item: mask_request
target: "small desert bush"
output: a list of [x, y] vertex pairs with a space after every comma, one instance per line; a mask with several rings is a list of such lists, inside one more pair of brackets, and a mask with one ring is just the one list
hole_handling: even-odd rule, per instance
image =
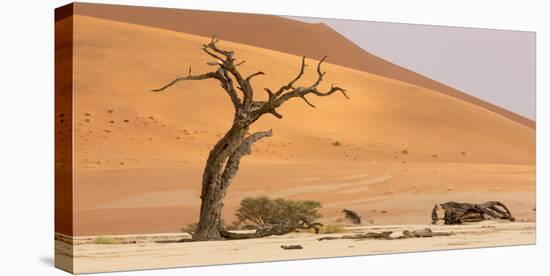
[[336, 224], [331, 224], [324, 226], [321, 228], [320, 233], [325, 234], [338, 233], [342, 233], [347, 231], [342, 225]]
[[338, 141], [333, 142], [332, 145], [336, 146], [340, 146], [343, 144], [341, 142], [337, 140]]
[[107, 244], [105, 245], [114, 244], [121, 244], [122, 242], [121, 240], [113, 238], [114, 237], [103, 236], [99, 236], [94, 239], [94, 244]]
[[267, 224], [280, 224], [297, 225], [303, 220], [304, 220], [310, 223], [321, 217], [317, 209], [321, 207], [321, 203], [314, 201], [302, 201], [286, 200], [281, 198], [271, 199], [265, 196], [260, 196], [258, 197], [248, 197], [242, 200], [240, 205], [235, 214], [240, 224], [251, 224], [257, 227], [261, 227]]
[[198, 226], [198, 223], [191, 223], [184, 227], [180, 228], [180, 231], [188, 234], [193, 235], [193, 234], [196, 230]]

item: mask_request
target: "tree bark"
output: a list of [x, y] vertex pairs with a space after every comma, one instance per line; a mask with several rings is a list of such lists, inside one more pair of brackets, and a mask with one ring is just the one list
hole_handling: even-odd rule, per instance
[[249, 128], [234, 124], [224, 137], [221, 138], [210, 152], [204, 170], [202, 184], [200, 217], [198, 226], [193, 236], [194, 240], [217, 240], [222, 239], [220, 232], [220, 228], [222, 224], [221, 216], [221, 212], [223, 205], [223, 201], [228, 187], [227, 182], [222, 181], [222, 177], [224, 165], [232, 152], [241, 144]]

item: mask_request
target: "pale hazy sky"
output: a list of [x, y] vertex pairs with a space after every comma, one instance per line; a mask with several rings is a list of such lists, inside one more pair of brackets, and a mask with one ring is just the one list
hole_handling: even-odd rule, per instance
[[391, 62], [421, 74], [516, 113], [535, 120], [536, 74], [536, 36], [534, 32], [512, 31], [406, 24], [348, 20], [289, 17], [294, 19], [312, 23], [325, 23], [367, 51]]

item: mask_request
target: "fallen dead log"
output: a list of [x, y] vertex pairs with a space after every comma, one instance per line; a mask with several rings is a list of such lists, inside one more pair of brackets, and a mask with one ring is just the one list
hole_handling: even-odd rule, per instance
[[346, 235], [338, 237], [330, 237], [332, 236], [326, 237], [318, 238], [318, 241], [328, 240], [345, 239], [361, 240], [364, 239], [380, 239], [389, 240], [393, 239], [390, 235], [394, 232], [390, 231], [386, 231], [384, 232], [371, 232], [363, 233], [352, 235]]
[[[463, 203], [451, 202], [440, 203], [439, 205], [436, 204], [432, 210], [432, 224], [436, 224], [440, 220], [444, 220], [444, 223], [448, 225], [457, 224], [461, 224], [465, 222], [477, 222], [492, 218], [495, 219], [503, 219], [513, 221], [515, 220], [508, 208], [503, 203], [496, 201], [491, 201], [480, 204]], [[444, 217], [439, 219], [437, 212], [440, 208], [444, 209]]]
[[260, 238], [275, 235], [284, 235], [299, 230], [303, 230], [314, 229], [315, 233], [318, 234], [323, 224], [316, 222], [309, 222], [303, 219], [299, 223], [295, 225], [287, 224], [281, 224], [267, 225], [263, 227], [256, 230], [256, 232], [250, 233], [237, 233], [228, 231], [222, 227], [220, 229], [220, 234], [222, 238], [231, 240], [242, 239]]
[[281, 245], [281, 248], [285, 250], [293, 250], [298, 249], [302, 249], [304, 248], [300, 245]]
[[389, 240], [399, 239], [420, 238], [424, 238], [442, 236], [447, 236], [454, 235], [454, 232], [433, 232], [430, 228], [423, 229], [410, 231], [406, 230], [403, 231], [401, 236], [393, 237], [390, 235], [394, 232], [390, 231], [378, 232], [371, 232], [352, 235], [346, 235], [338, 237], [333, 237], [333, 236], [318, 238], [318, 241], [329, 240], [345, 239], [360, 240], [370, 239]]

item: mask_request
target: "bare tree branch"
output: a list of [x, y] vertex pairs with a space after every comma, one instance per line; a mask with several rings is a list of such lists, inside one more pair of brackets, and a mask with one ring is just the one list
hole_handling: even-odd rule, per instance
[[283, 115], [279, 113], [274, 109], [270, 110], [268, 113], [272, 114], [272, 115], [279, 119], [282, 119], [283, 117]]
[[309, 102], [305, 96], [301, 96], [301, 97], [310, 107], [315, 108], [317, 107], [314, 105], [310, 102]]
[[345, 92], [347, 91], [339, 87], [335, 87], [334, 85], [331, 85], [331, 88], [326, 92], [321, 92], [316, 89], [311, 90], [310, 93], [314, 94], [318, 96], [328, 96], [336, 92], [341, 92], [343, 96], [349, 99], [349, 97]]
[[278, 91], [274, 93], [276, 97], [280, 95], [287, 90], [292, 89], [294, 88], [294, 84], [303, 76], [305, 69], [306, 65], [307, 66], [305, 62], [307, 57], [303, 56], [302, 59], [300, 70], [297, 76], [286, 85], [282, 86]]
[[268, 94], [268, 99], [271, 100], [273, 99], [275, 95], [274, 94], [269, 88], [264, 88], [264, 92], [265, 90]]
[[[233, 58], [234, 52], [221, 49], [216, 45], [218, 41], [213, 35], [211, 42], [207, 45], [203, 45], [203, 50], [208, 54], [213, 57], [220, 62], [220, 66], [229, 72], [235, 79], [239, 85], [239, 89], [243, 92], [242, 106], [246, 109], [249, 109], [253, 101], [253, 91], [248, 79], [243, 78], [239, 71], [236, 68], [237, 65], [234, 64], [235, 59]], [[221, 54], [224, 58], [220, 57]], [[242, 64], [243, 62], [239, 63], [239, 65]], [[215, 52], [213, 54], [211, 51]], [[215, 53], [219, 54], [218, 56]]]
[[236, 110], [240, 109], [240, 100], [233, 86], [231, 78], [228, 77], [224, 70], [220, 68], [220, 69], [215, 72], [210, 72], [200, 75], [191, 75], [192, 70], [189, 66], [189, 75], [186, 77], [179, 77], [164, 86], [160, 88], [151, 90], [151, 92], [161, 92], [174, 85], [178, 82], [188, 80], [194, 80], [217, 79], [221, 85], [230, 97], [233, 104]]
[[207, 45], [206, 44], [207, 48], [211, 49], [216, 52], [225, 56], [226, 61], [231, 61], [231, 63], [234, 59], [233, 58], [234, 52], [232, 51], [227, 51], [220, 49], [216, 46], [216, 43], [220, 41], [215, 38], [215, 34], [212, 38], [211, 42]]
[[225, 85], [221, 85], [228, 93], [231, 98], [232, 102], [237, 110], [241, 107], [240, 100], [238, 97], [237, 92], [236, 92], [233, 84], [233, 80], [231, 79], [227, 73], [227, 71], [220, 67], [219, 71], [221, 71], [223, 76], [224, 76], [225, 81]]
[[[305, 99], [305, 96], [309, 94], [313, 94], [317, 96], [328, 96], [336, 92], [341, 92], [345, 97], [349, 99], [344, 89], [331, 85], [331, 88], [327, 92], [322, 92], [317, 89], [318, 86], [322, 81], [326, 73], [321, 70], [321, 65], [326, 60], [326, 56], [320, 60], [317, 66], [317, 71], [318, 77], [312, 85], [308, 87], [301, 87], [295, 88], [291, 91], [285, 93], [281, 95], [277, 98], [273, 100], [273, 104], [276, 109], [278, 107], [288, 100], [295, 97], [300, 97], [306, 101], [310, 106], [315, 107], [310, 102]], [[291, 83], [295, 82], [298, 79], [294, 79]], [[303, 73], [299, 74], [300, 77]]]
[[310, 88], [316, 88], [321, 82], [323, 78], [326, 73], [321, 71], [321, 64], [326, 60], [327, 56], [324, 56], [319, 62], [317, 66], [317, 69], [318, 77], [316, 81]]
[[261, 75], [265, 75], [265, 73], [261, 71], [254, 73], [247, 77], [246, 80], [246, 81], [250, 82], [250, 81], [253, 77]]
[[307, 87], [294, 87], [294, 84], [304, 75], [305, 59], [303, 56], [299, 74], [298, 72], [297, 77], [290, 81], [287, 85], [283, 86], [275, 93], [267, 88], [263, 89], [269, 94], [269, 99], [261, 109], [256, 110], [256, 118], [266, 113], [271, 114], [280, 119], [283, 116], [275, 110], [291, 98], [298, 97], [305, 101], [312, 109], [317, 107], [307, 99], [305, 96], [311, 94], [322, 97], [331, 95], [336, 92], [340, 92], [347, 98], [349, 98], [344, 89], [333, 85], [331, 87], [328, 91], [323, 92], [318, 90], [318, 86], [322, 81], [326, 73], [321, 70], [322, 63], [326, 60], [326, 56], [320, 60], [317, 66], [317, 73], [318, 77], [312, 85]]
[[[189, 74], [187, 77], [179, 77], [175, 79], [161, 88], [151, 90], [151, 92], [161, 92], [177, 83], [177, 82], [187, 80], [203, 80], [212, 78], [217, 79], [218, 76], [217, 76], [216, 72], [210, 72], [200, 75], [193, 75]], [[190, 70], [191, 72], [191, 67]]]
[[213, 53], [208, 50], [210, 46], [203, 44], [202, 50], [209, 55], [218, 61], [222, 62], [222, 64], [225, 60], [225, 59]]

